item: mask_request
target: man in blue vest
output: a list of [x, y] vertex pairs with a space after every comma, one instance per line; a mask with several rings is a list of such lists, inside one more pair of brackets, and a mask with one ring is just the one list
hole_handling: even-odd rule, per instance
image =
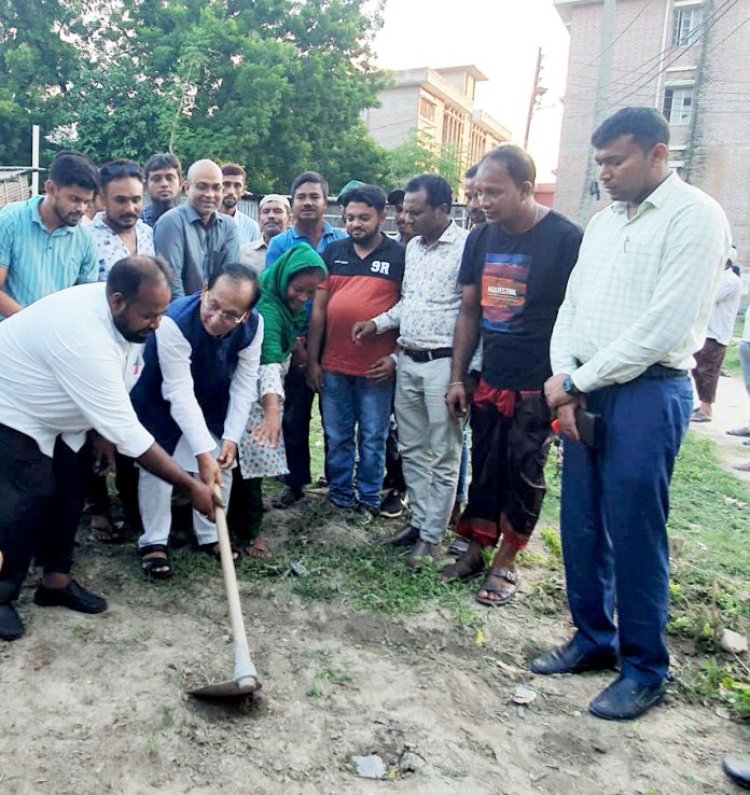
[[[132, 394], [133, 405], [141, 422], [176, 460], [183, 462], [185, 469], [210, 487], [219, 486], [226, 505], [231, 487], [231, 470], [235, 463], [238, 443], [246, 425], [252, 404], [256, 401], [263, 321], [253, 308], [259, 296], [257, 278], [252, 270], [241, 264], [228, 264], [220, 271], [211, 275], [201, 292], [173, 301], [156, 334], [146, 344], [144, 373]], [[170, 503], [172, 485], [142, 470], [139, 479], [139, 501], [144, 531], [138, 542], [144, 572], [155, 580], [171, 577], [167, 546], [171, 522]], [[200, 550], [218, 557], [216, 524], [194, 511], [193, 524]]]

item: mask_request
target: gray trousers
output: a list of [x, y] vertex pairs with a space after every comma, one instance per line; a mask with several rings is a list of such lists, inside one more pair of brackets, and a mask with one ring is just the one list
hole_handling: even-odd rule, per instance
[[444, 401], [450, 380], [451, 358], [445, 358], [418, 364], [402, 352], [399, 356], [395, 396], [395, 411], [398, 427], [399, 450], [402, 456], [404, 477], [412, 513], [412, 525], [420, 530], [421, 540], [431, 543], [439, 543], [445, 534], [455, 500], [462, 446], [462, 423], [451, 419]]

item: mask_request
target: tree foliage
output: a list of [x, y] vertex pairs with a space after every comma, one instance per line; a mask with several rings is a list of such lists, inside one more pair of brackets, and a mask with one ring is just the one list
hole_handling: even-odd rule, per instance
[[256, 191], [287, 190], [296, 172], [313, 167], [326, 174], [334, 190], [351, 178], [382, 181], [387, 175], [387, 154], [368, 138], [360, 118], [362, 110], [377, 103], [377, 93], [387, 82], [373, 64], [370, 44], [380, 25], [380, 6], [363, 0], [161, 0], [35, 0], [5, 0], [0, 5], [0, 43], [4, 44], [0, 67], [0, 134], [0, 161], [28, 160], [27, 127], [36, 120], [55, 143], [80, 148], [100, 162], [120, 155], [142, 160], [155, 151], [172, 150], [188, 163], [200, 157], [240, 161], [248, 167], [250, 187]]

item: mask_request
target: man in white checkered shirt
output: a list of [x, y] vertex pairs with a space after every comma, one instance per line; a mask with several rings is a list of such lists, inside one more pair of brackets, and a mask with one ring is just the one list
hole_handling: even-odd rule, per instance
[[[665, 637], [669, 595], [668, 491], [675, 460], [689, 423], [693, 397], [687, 372], [704, 340], [709, 313], [731, 242], [728, 222], [722, 209], [712, 198], [680, 180], [668, 167], [669, 128], [663, 116], [653, 108], [624, 108], [603, 122], [592, 137], [601, 183], [615, 202], [590, 220], [553, 333], [551, 347], [552, 378], [544, 385], [548, 403], [556, 412], [565, 439], [561, 512], [561, 528], [569, 604], [577, 632], [570, 642], [533, 660], [532, 670], [543, 675], [620, 667], [620, 676], [591, 702], [589, 710], [599, 718], [624, 720], [637, 717], [662, 700], [669, 661]], [[588, 439], [579, 438], [586, 420], [575, 412], [581, 407], [598, 416], [596, 431]]]

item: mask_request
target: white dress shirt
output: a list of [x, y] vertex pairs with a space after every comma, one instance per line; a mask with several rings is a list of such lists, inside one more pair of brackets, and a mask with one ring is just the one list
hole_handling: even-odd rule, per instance
[[35, 439], [42, 453], [52, 458], [56, 437], [60, 434], [71, 449], [77, 451], [82, 446], [87, 431], [93, 428], [116, 445], [123, 454], [137, 458], [150, 448], [155, 440], [139, 422], [128, 396], [143, 368], [142, 344], [128, 342], [115, 327], [106, 297], [106, 284], [96, 283], [72, 287], [45, 297], [0, 323], [0, 422]]
[[725, 268], [720, 281], [713, 308], [710, 316], [706, 333], [707, 338], [713, 339], [721, 345], [728, 346], [732, 339], [736, 317], [740, 306], [742, 290], [742, 280], [729, 268]]
[[[164, 399], [170, 402], [170, 414], [183, 433], [175, 451], [175, 459], [183, 466], [193, 471], [191, 465], [196, 455], [216, 451], [218, 442], [209, 429], [195, 395], [193, 378], [190, 367], [192, 347], [175, 322], [170, 317], [165, 316], [156, 332], [157, 351], [163, 379], [162, 392]], [[263, 318], [259, 316], [256, 333], [251, 344], [239, 352], [237, 365], [231, 380], [229, 405], [224, 425], [222, 439], [239, 443], [249, 417], [252, 406], [258, 399], [258, 385], [260, 358], [263, 335]]]
[[427, 350], [452, 346], [454, 329], [460, 308], [462, 291], [457, 281], [465, 244], [469, 232], [452, 221], [437, 241], [428, 246], [423, 243], [421, 235], [409, 240], [406, 249], [404, 278], [402, 284], [402, 297], [395, 306], [373, 319], [378, 334], [400, 327], [399, 346], [410, 349]]
[[236, 224], [239, 236], [239, 243], [240, 247], [244, 246], [261, 237], [261, 233], [259, 225], [253, 218], [237, 209], [232, 217]]
[[716, 201], [695, 187], [685, 184], [673, 173], [642, 202], [634, 216], [628, 220], [626, 203], [616, 202], [595, 215], [588, 224], [551, 339], [551, 361], [553, 373], [570, 373], [575, 386], [585, 393], [612, 384], [625, 383], [641, 375], [650, 365], [658, 364], [677, 369], [690, 369], [694, 362], [692, 354], [703, 345], [707, 323], [719, 279], [732, 242], [726, 215]]

